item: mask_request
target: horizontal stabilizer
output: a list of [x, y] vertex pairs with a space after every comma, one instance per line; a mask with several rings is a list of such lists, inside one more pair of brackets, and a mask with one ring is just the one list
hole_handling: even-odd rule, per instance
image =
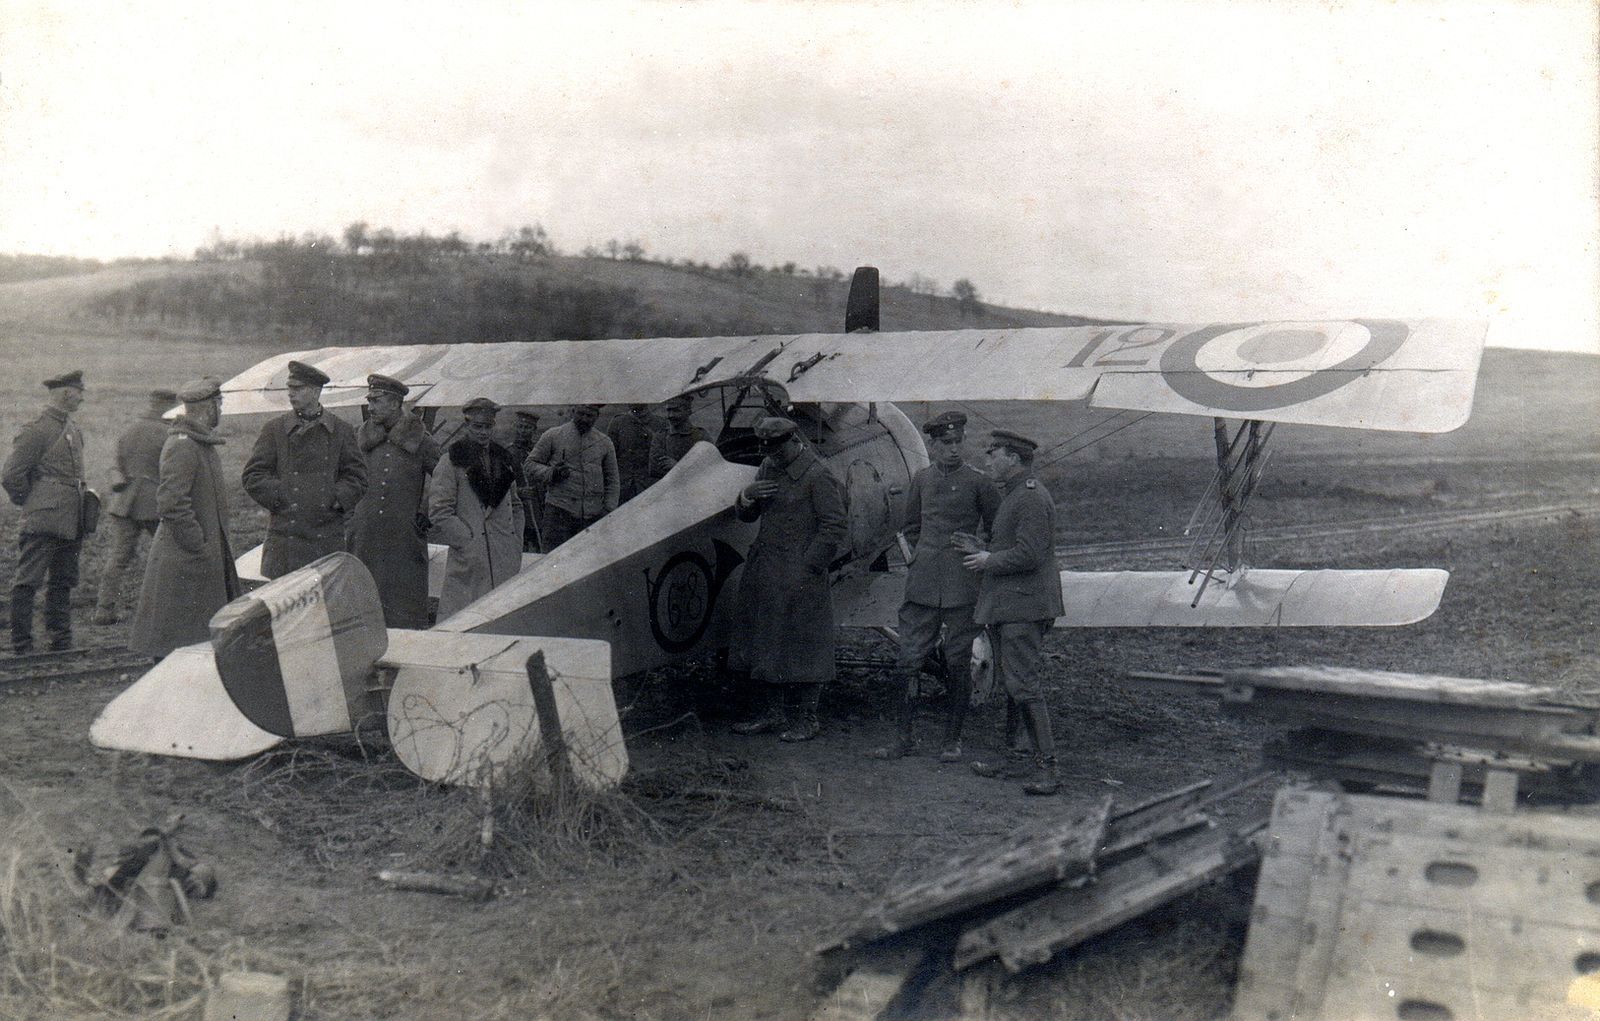
[[1220, 572], [1200, 594], [1202, 576], [1191, 582], [1191, 572], [1061, 572], [1061, 585], [1066, 614], [1055, 623], [1059, 627], [1222, 627], [1397, 626], [1424, 620], [1438, 608], [1449, 573], [1439, 569], [1349, 570], [1275, 570], [1247, 568], [1231, 576]]
[[[388, 701], [388, 725], [391, 743], [398, 757], [410, 770], [431, 781], [476, 786], [503, 779], [507, 771], [543, 753], [555, 753], [576, 780], [594, 789], [612, 787], [626, 775], [628, 760], [612, 690], [610, 654], [608, 643], [584, 639], [538, 638], [389, 629], [389, 650], [380, 665], [395, 670]], [[542, 653], [546, 668], [532, 684], [526, 664], [533, 654]], [[537, 765], [549, 768], [549, 759], [536, 758]]]
[[237, 709], [224, 688], [208, 642], [178, 648], [111, 701], [91, 725], [90, 740], [97, 748], [219, 761], [249, 758], [281, 743], [283, 739], [254, 725]]
[[[447, 567], [449, 548], [445, 545], [429, 543], [427, 547], [428, 555], [428, 592], [430, 597], [436, 599], [440, 597]], [[235, 559], [236, 572], [241, 580], [252, 585], [262, 584], [268, 580], [263, 573], [261, 566], [264, 546], [257, 545]], [[522, 571], [540, 559], [540, 554], [523, 552], [522, 557]]]

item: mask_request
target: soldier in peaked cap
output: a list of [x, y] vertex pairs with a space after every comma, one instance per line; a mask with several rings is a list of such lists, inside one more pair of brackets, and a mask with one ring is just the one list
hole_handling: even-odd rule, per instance
[[177, 392], [169, 389], [151, 390], [146, 411], [118, 438], [111, 476], [110, 497], [106, 504], [105, 534], [106, 544], [93, 622], [102, 626], [118, 621], [124, 576], [136, 556], [140, 534], [154, 535], [160, 520], [157, 504], [160, 456], [168, 434], [169, 424], [162, 416], [178, 402]]
[[899, 612], [899, 649], [895, 674], [900, 691], [896, 740], [869, 753], [874, 758], [897, 758], [911, 753], [917, 745], [914, 727], [921, 668], [937, 648], [941, 648], [946, 697], [940, 761], [959, 762], [961, 734], [970, 703], [972, 645], [983, 629], [973, 620], [980, 579], [964, 567], [954, 536], [988, 534], [1002, 497], [993, 479], [966, 463], [964, 453], [966, 415], [948, 410], [925, 424], [931, 463], [914, 475], [908, 492], [902, 536], [911, 548], [903, 603]]
[[83, 438], [72, 415], [82, 403], [84, 386], [81, 369], [44, 380], [49, 399], [42, 413], [19, 431], [0, 477], [0, 483], [13, 503], [24, 508], [19, 535], [19, 557], [12, 588], [11, 621], [13, 651], [21, 655], [33, 650], [34, 593], [45, 585], [45, 622], [52, 650], [71, 646], [70, 593], [77, 581], [84, 528]]
[[350, 520], [347, 549], [364, 562], [376, 580], [387, 626], [420, 630], [428, 626], [426, 482], [440, 458], [440, 446], [415, 412], [407, 412], [402, 403], [410, 388], [399, 380], [380, 374], [368, 375], [367, 418], [357, 431], [356, 440], [366, 465], [368, 485]]
[[436, 537], [450, 546], [445, 579], [437, 613], [441, 621], [518, 573], [521, 568], [525, 513], [516, 490], [517, 471], [510, 451], [493, 438], [495, 418], [500, 406], [486, 397], [470, 399], [463, 407], [466, 435], [452, 443], [436, 467], [428, 488], [428, 513]]
[[271, 514], [262, 561], [262, 573], [273, 579], [345, 546], [345, 522], [366, 490], [366, 468], [351, 425], [325, 410], [320, 403], [321, 388], [330, 377], [313, 366], [292, 360], [288, 365], [287, 391], [292, 410], [265, 423], [243, 470], [244, 490]]
[[207, 640], [210, 617], [241, 593], [227, 528], [229, 514], [227, 490], [218, 450], [225, 441], [216, 432], [223, 398], [217, 378], [205, 377], [186, 383], [178, 392], [184, 410], [172, 423], [160, 455], [159, 484], [156, 499], [160, 518], [133, 621], [129, 647], [158, 659], [179, 646]]
[[[1055, 795], [1060, 785], [1055, 749], [1044, 688], [1043, 637], [1063, 611], [1058, 565], [1054, 555], [1055, 509], [1051, 498], [1032, 473], [1037, 442], [1009, 430], [994, 430], [987, 452], [988, 466], [1003, 495], [994, 519], [991, 541], [986, 551], [969, 537], [960, 540], [967, 555], [962, 563], [981, 578], [974, 619], [988, 629], [998, 677], [1019, 707], [1033, 742], [1036, 755], [1033, 777], [1022, 787], [1026, 794]], [[989, 775], [990, 769], [976, 762], [973, 769]]]
[[733, 507], [737, 518], [761, 523], [748, 552], [735, 607], [728, 668], [764, 684], [763, 704], [754, 717], [733, 726], [736, 733], [755, 734], [779, 729], [781, 741], [808, 741], [820, 733], [818, 706], [822, 686], [834, 676], [834, 620], [829, 571], [833, 558], [847, 544], [847, 525], [840, 483], [798, 434], [794, 421], [775, 417], [759, 420], [754, 431], [766, 454], [754, 480], [741, 491]]

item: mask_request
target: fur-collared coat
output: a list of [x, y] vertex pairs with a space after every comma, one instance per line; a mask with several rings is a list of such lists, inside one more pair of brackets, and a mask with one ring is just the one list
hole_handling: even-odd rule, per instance
[[366, 462], [368, 486], [349, 523], [348, 550], [364, 562], [376, 581], [388, 627], [426, 629], [428, 620], [428, 560], [424, 501], [427, 479], [440, 458], [440, 446], [417, 415], [406, 414], [390, 429], [369, 418], [357, 431], [357, 444]]
[[520, 571], [525, 515], [515, 484], [517, 477], [512, 453], [496, 441], [482, 446], [465, 437], [453, 443], [438, 464], [429, 485], [428, 514], [433, 526], [431, 537], [450, 546], [446, 574], [437, 614], [440, 622]]
[[217, 447], [225, 441], [203, 425], [181, 415], [172, 425], [161, 453], [157, 499], [160, 522], [152, 544], [128, 646], [145, 655], [161, 657], [177, 647], [209, 639], [208, 623], [215, 612], [241, 593], [226, 525], [228, 514], [226, 489]]

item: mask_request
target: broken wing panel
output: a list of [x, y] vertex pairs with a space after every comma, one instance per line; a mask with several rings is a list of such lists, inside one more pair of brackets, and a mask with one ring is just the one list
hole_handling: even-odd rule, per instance
[[1066, 614], [1055, 623], [1059, 627], [1231, 627], [1392, 626], [1414, 623], [1430, 616], [1438, 607], [1449, 573], [1436, 569], [1357, 570], [1279, 570], [1247, 569], [1236, 579], [1219, 578], [1206, 587], [1198, 605], [1192, 606], [1201, 581], [1190, 582], [1190, 572], [1061, 572], [1062, 591]]

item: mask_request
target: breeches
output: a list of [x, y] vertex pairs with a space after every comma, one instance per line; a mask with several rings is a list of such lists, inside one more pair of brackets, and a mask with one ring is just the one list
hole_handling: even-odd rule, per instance
[[[902, 604], [899, 613], [899, 651], [896, 665], [905, 670], [917, 670], [937, 646], [941, 644], [947, 669], [956, 676], [969, 676], [971, 671], [972, 644], [984, 628], [973, 621], [974, 606], [934, 607], [908, 601]], [[944, 631], [942, 644], [940, 640], [941, 625]]]
[[988, 627], [995, 660], [996, 674], [1013, 700], [1020, 702], [1043, 698], [1044, 693], [1044, 671], [1043, 638], [1052, 625], [1052, 621], [1026, 621], [995, 624]]
[[24, 587], [35, 590], [45, 585], [48, 576], [50, 590], [68, 590], [79, 581], [79, 556], [82, 544], [82, 539], [67, 539], [33, 533], [23, 533], [19, 538], [19, 560], [13, 583], [14, 588]]
[[103, 571], [99, 587], [98, 606], [104, 610], [115, 607], [119, 599], [125, 572], [136, 557], [140, 533], [153, 535], [158, 525], [158, 521], [142, 521], [115, 515], [107, 515], [104, 528], [107, 542], [104, 554]]

